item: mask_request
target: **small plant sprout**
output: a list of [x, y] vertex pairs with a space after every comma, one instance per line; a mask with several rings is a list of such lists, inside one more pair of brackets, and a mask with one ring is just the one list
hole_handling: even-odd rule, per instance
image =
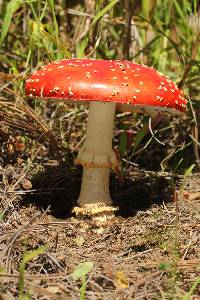
[[24, 275], [27, 263], [31, 261], [31, 260], [35, 258], [42, 253], [45, 252], [46, 248], [45, 246], [41, 246], [34, 250], [30, 251], [25, 251], [22, 257], [22, 261], [21, 261], [19, 269], [19, 281], [18, 285], [19, 293], [19, 300], [27, 300], [31, 299], [29, 292], [25, 293], [27, 292], [24, 291], [25, 283]]
[[86, 277], [89, 272], [93, 269], [94, 265], [94, 263], [90, 261], [84, 263], [82, 263], [78, 265], [72, 274], [72, 276], [74, 280], [78, 280], [81, 279], [82, 285], [81, 283], [80, 294], [80, 300], [85, 300], [86, 298]]
[[89, 104], [89, 110], [86, 137], [82, 147], [79, 149], [76, 164], [83, 165], [83, 174], [81, 190], [78, 202], [78, 207], [73, 208], [74, 213], [79, 216], [86, 216], [101, 221], [106, 221], [113, 216], [116, 210], [113, 206], [109, 191], [109, 180], [110, 170], [118, 168], [119, 163], [115, 153], [112, 148], [112, 135], [114, 124], [115, 110], [130, 111], [134, 111], [147, 114], [168, 113], [176, 113], [185, 112], [186, 108], [186, 101], [183, 96], [183, 94], [171, 80], [162, 74], [147, 66], [127, 61], [116, 61], [89, 59], [63, 59], [49, 64], [33, 74], [26, 82], [26, 94], [30, 97], [37, 97], [43, 99], [63, 100], [83, 104]]
[[[195, 292], [195, 291], [198, 287], [200, 284], [200, 277], [197, 277], [196, 281], [193, 283], [189, 291], [183, 296], [182, 300], [189, 300], [193, 299], [195, 300], [195, 295], [194, 298], [192, 297]], [[199, 297], [197, 296], [196, 300], [198, 300]]]

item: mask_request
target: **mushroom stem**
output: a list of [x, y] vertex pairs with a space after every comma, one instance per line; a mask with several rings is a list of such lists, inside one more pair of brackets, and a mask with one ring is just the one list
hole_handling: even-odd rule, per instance
[[92, 168], [96, 167], [103, 168], [109, 167], [115, 169], [118, 165], [118, 161], [116, 157], [115, 153], [112, 148], [112, 138], [114, 123], [114, 118], [116, 105], [115, 103], [111, 103], [91, 102], [89, 106], [88, 120], [87, 125], [86, 136], [85, 141], [83, 145], [79, 150], [78, 155], [76, 161], [77, 164], [81, 164], [83, 167]]
[[108, 206], [112, 204], [112, 201], [110, 197], [109, 188], [109, 178], [110, 172], [109, 168], [87, 168], [83, 167], [83, 173], [81, 190], [80, 195], [78, 201], [79, 206], [83, 207], [91, 204], [93, 206], [104, 206], [104, 205]]
[[114, 103], [107, 103], [91, 102], [90, 104], [86, 134], [86, 138], [83, 146], [79, 151], [76, 163], [83, 164], [83, 175], [80, 195], [78, 201], [79, 206], [85, 210], [75, 209], [75, 213], [79, 214], [79, 213], [88, 215], [101, 214], [105, 211], [112, 211], [117, 210], [111, 206], [112, 202], [109, 191], [109, 182], [110, 168], [116, 168], [118, 165], [118, 161], [112, 147], [112, 135], [113, 131], [115, 110], [116, 104]]

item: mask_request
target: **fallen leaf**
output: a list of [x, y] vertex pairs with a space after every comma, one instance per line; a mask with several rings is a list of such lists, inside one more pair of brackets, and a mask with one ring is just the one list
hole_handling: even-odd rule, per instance
[[126, 288], [130, 285], [129, 284], [128, 280], [123, 272], [119, 271], [117, 271], [114, 275], [114, 276], [113, 280], [116, 287], [119, 288]]
[[80, 247], [84, 244], [85, 240], [82, 236], [77, 235], [74, 241], [75, 241], [75, 244], [79, 247]]
[[71, 274], [74, 280], [80, 279], [81, 278], [85, 276], [93, 269], [94, 265], [95, 264], [91, 261], [87, 261], [89, 262], [82, 263], [78, 265], [72, 274]]

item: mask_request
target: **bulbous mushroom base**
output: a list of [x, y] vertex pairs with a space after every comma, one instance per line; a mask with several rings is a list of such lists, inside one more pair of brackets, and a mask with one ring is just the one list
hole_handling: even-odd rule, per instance
[[109, 176], [110, 172], [109, 168], [83, 168], [83, 175], [81, 189], [79, 198], [77, 202], [79, 206], [74, 208], [72, 212], [80, 219], [88, 219], [93, 220], [96, 222], [102, 223], [106, 222], [113, 217], [114, 217], [115, 213], [118, 209], [112, 206], [112, 201], [110, 196], [109, 187]]
[[73, 211], [72, 212], [80, 219], [89, 219], [93, 221], [95, 221], [95, 223], [100, 225], [104, 223], [108, 223], [106, 222], [111, 219], [115, 216], [115, 212], [119, 209], [117, 207], [107, 206], [100, 204], [87, 204], [82, 207], [74, 207]]
[[119, 210], [118, 209], [117, 207], [105, 206], [88, 204], [83, 207], [74, 207], [73, 211], [72, 212], [75, 216], [76, 217], [71, 220], [77, 224], [80, 232], [92, 232], [96, 234], [103, 234], [106, 228], [111, 224], [113, 224], [113, 219], [115, 215], [115, 212]]

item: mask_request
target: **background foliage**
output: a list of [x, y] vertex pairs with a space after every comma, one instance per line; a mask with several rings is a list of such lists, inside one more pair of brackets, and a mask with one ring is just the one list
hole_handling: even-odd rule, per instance
[[[125, 0], [121, 1], [115, 0], [87, 0], [83, 1], [47, 0], [14, 0], [8, 1], [4, 0], [1, 4], [0, 9], [1, 18], [0, 59], [1, 80], [3, 84], [1, 88], [1, 105], [0, 120], [2, 127], [1, 141], [4, 159], [14, 161], [20, 155], [30, 156], [36, 144], [45, 142], [45, 155], [51, 153], [52, 144], [64, 161], [76, 152], [78, 146], [84, 136], [86, 111], [84, 107], [71, 107], [65, 103], [57, 105], [31, 101], [24, 98], [24, 90], [23, 83], [27, 75], [44, 64], [57, 59], [73, 57], [91, 57], [107, 59], [127, 59], [152, 66], [167, 75], [183, 89], [189, 101], [187, 117], [181, 120], [175, 119], [168, 120], [164, 118], [152, 120], [154, 136], [150, 133], [148, 117], [136, 115], [122, 114], [117, 114], [117, 126], [114, 136], [114, 144], [119, 146], [119, 151], [124, 160], [123, 168], [127, 168], [130, 163], [137, 164], [148, 169], [158, 169], [183, 172], [194, 163], [198, 169], [200, 160], [199, 155], [199, 60], [200, 56], [199, 41], [200, 32], [199, 19], [199, 2], [195, 0], [191, 1], [183, 0], [159, 0], [143, 1]], [[24, 152], [31, 143], [32, 147], [31, 153]]]

